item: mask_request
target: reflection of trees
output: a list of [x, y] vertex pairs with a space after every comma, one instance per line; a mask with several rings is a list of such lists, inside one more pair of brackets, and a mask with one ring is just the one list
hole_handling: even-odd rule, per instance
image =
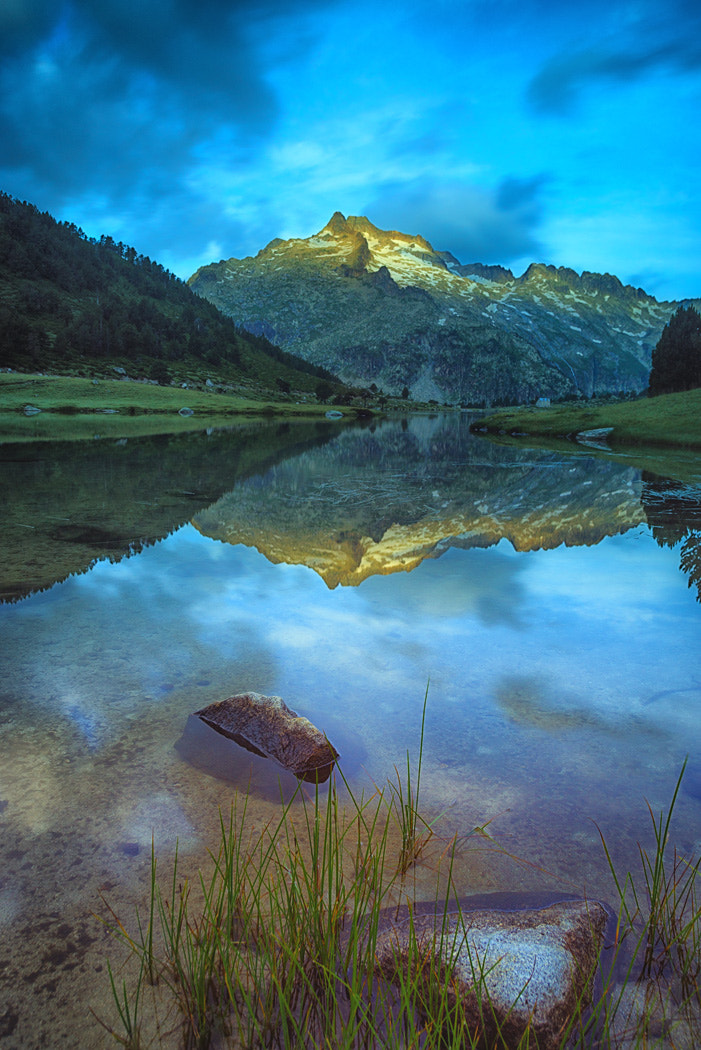
[[672, 548], [680, 544], [680, 569], [688, 576], [688, 587], [696, 586], [697, 600], [701, 603], [701, 489], [679, 482], [652, 474], [644, 473], [641, 500], [654, 538], [660, 546]]
[[681, 568], [689, 577], [688, 582], [689, 586], [695, 585], [697, 589], [697, 600], [701, 602], [701, 535], [698, 531], [686, 537], [682, 545], [680, 563]]
[[321, 444], [339, 435], [333, 424], [319, 423], [244, 424], [228, 430], [126, 439], [122, 441], [71, 442], [0, 447], [0, 505], [5, 510], [0, 520], [0, 604], [49, 587], [73, 573], [85, 572], [97, 559], [119, 560], [166, 536], [232, 488], [240, 480], [274, 468], [288, 457]]

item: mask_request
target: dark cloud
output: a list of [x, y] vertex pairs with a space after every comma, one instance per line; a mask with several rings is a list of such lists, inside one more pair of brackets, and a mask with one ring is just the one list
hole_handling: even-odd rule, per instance
[[585, 47], [571, 47], [554, 56], [531, 81], [527, 93], [528, 102], [537, 112], [567, 114], [573, 110], [583, 89], [596, 82], [611, 85], [632, 82], [651, 72], [665, 70], [675, 73], [701, 72], [701, 9], [696, 1], [679, 0], [662, 8], [640, 4], [635, 17], [617, 33], [605, 33], [595, 44]]
[[506, 263], [524, 257], [535, 257], [541, 253], [538, 231], [542, 215], [542, 189], [548, 180], [546, 175], [530, 179], [507, 178], [494, 188], [480, 188], [463, 183], [417, 180], [407, 185], [386, 186], [382, 194], [367, 206], [367, 214], [379, 227], [398, 229], [407, 233], [419, 233], [426, 237], [436, 249], [450, 251], [463, 262]]
[[180, 106], [191, 111], [196, 105], [206, 121], [212, 116], [253, 127], [267, 124], [275, 113], [275, 103], [264, 77], [264, 69], [251, 39], [256, 23], [275, 14], [276, 4], [250, 3], [245, 10], [218, 0], [202, 0], [198, 3], [155, 0], [145, 3], [134, 0], [104, 0], [94, 5], [83, 0], [81, 8], [95, 48], [102, 51], [106, 60], [115, 53], [130, 75], [141, 75], [158, 82], [176, 95]]
[[50, 0], [13, 0], [0, 6], [0, 181], [5, 189], [27, 197], [37, 187], [37, 203], [60, 210], [61, 202], [86, 194], [103, 197], [115, 210], [138, 200], [169, 193], [175, 183], [191, 176], [206, 146], [214, 141], [224, 162], [234, 167], [274, 129], [278, 112], [278, 100], [269, 84], [270, 40], [280, 33], [288, 56], [309, 46], [308, 19], [295, 28], [294, 15], [334, 1], [318, 0], [316, 4], [278, 0], [252, 0], [244, 4], [218, 0], [83, 0], [62, 6]]
[[5, 0], [0, 6], [0, 57], [20, 53], [50, 31], [56, 22], [56, 5], [53, 0]]

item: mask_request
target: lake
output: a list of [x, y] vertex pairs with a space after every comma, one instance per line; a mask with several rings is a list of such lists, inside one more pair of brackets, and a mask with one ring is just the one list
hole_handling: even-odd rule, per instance
[[328, 734], [352, 789], [371, 791], [417, 754], [427, 688], [420, 809], [435, 822], [435, 842], [412, 876], [416, 899], [432, 897], [436, 854], [457, 835], [456, 887], [462, 894], [552, 888], [615, 901], [599, 828], [620, 868], [638, 870], [638, 844], [652, 841], [647, 799], [656, 812], [668, 804], [685, 757], [690, 758], [672, 823], [674, 843], [688, 857], [701, 850], [701, 464], [691, 456], [666, 474], [662, 456], [644, 461], [579, 445], [558, 451], [491, 442], [470, 434], [468, 415], [397, 419], [340, 430], [333, 424], [250, 423], [229, 430], [156, 438], [0, 445], [2, 567], [0, 573], [0, 1036], [4, 1047], [113, 1046], [91, 1011], [114, 1022], [105, 960], [114, 948], [102, 923], [107, 902], [125, 916], [147, 897], [152, 839], [164, 871], [177, 849], [193, 874], [216, 844], [220, 807], [227, 811], [234, 791], [250, 789], [250, 817], [261, 824], [277, 812], [292, 778], [202, 726], [192, 713], [245, 689], [278, 696]]

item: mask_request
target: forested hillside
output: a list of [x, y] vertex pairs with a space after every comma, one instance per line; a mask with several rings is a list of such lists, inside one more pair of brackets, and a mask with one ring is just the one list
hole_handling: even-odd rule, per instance
[[113, 375], [121, 370], [133, 377], [172, 381], [220, 381], [271, 390], [313, 391], [322, 380], [339, 389], [341, 385], [330, 373], [274, 346], [266, 339], [244, 331], [160, 264], [108, 236], [89, 238], [74, 224], [60, 223], [34, 206], [0, 193], [0, 367], [26, 371], [49, 371], [73, 374]]

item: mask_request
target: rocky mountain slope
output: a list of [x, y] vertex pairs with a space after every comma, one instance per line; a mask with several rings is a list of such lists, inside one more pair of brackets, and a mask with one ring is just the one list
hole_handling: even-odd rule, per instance
[[262, 335], [357, 386], [375, 383], [388, 393], [399, 394], [406, 385], [414, 398], [475, 404], [516, 401], [580, 394], [638, 392], [647, 386], [652, 350], [677, 303], [661, 302], [613, 277], [533, 263], [520, 278], [501, 266], [463, 265], [448, 252], [437, 251], [422, 237], [378, 229], [366, 217], [345, 217], [338, 211], [318, 234], [306, 239], [274, 240], [254, 257], [222, 261], [202, 268], [190, 278], [190, 286], [251, 332]]

